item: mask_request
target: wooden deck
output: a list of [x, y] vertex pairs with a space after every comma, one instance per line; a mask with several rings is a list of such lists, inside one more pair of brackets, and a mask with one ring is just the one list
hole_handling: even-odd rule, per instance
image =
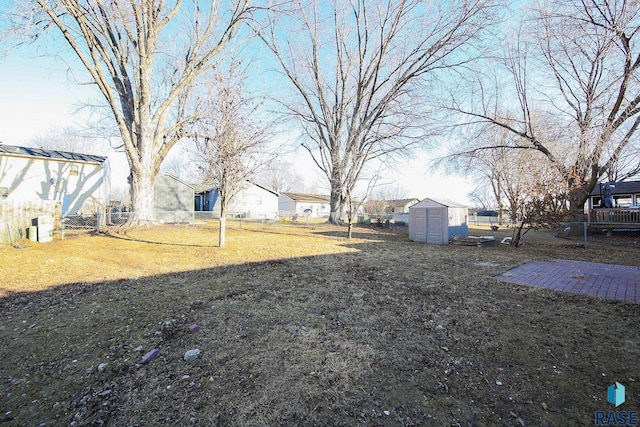
[[598, 209], [590, 209], [588, 215], [588, 224], [590, 229], [611, 229], [640, 230], [640, 208], [600, 208]]

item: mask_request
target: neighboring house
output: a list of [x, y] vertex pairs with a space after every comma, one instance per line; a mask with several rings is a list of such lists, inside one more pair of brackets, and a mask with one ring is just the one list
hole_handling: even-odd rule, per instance
[[[330, 196], [326, 195], [322, 195], [286, 192], [280, 194], [279, 201], [279, 210], [281, 215], [292, 216], [299, 216], [317, 218], [328, 218], [330, 214]], [[353, 199], [353, 203], [356, 208], [355, 216], [363, 211], [359, 200]], [[349, 207], [345, 204], [342, 215], [343, 220], [348, 212]]]
[[[613, 208], [628, 208], [632, 206], [640, 206], [640, 181], [624, 181], [626, 182], [611, 183], [609, 186], [611, 194]], [[606, 183], [596, 184], [596, 186], [590, 194], [588, 201], [588, 209], [596, 209], [604, 207], [604, 197], [606, 194]]]
[[155, 218], [159, 221], [167, 223], [189, 223], [193, 222], [194, 216], [194, 187], [172, 175], [166, 174], [157, 176], [154, 185], [154, 200]]
[[392, 200], [388, 201], [388, 213], [409, 213], [409, 208], [419, 202], [419, 199], [415, 198], [409, 198], [407, 199]]
[[461, 204], [445, 200], [436, 200], [431, 198], [427, 198], [414, 205], [409, 209], [409, 234], [410, 240], [417, 242], [423, 242], [437, 244], [448, 244], [453, 237], [468, 237], [468, 207]]
[[419, 199], [415, 198], [406, 198], [408, 199], [388, 200], [372, 200], [364, 203], [364, 209], [366, 213], [375, 215], [401, 213], [408, 213], [410, 207], [419, 202]]
[[[278, 193], [267, 188], [246, 180], [244, 187], [233, 197], [232, 203], [227, 206], [227, 214], [247, 218], [261, 218], [274, 219], [278, 214]], [[219, 191], [215, 186], [207, 184], [193, 186], [195, 190], [194, 206], [196, 211], [201, 212], [211, 212], [212, 218], [219, 218], [220, 214]]]
[[329, 217], [330, 211], [330, 196], [326, 195], [321, 195], [298, 193], [286, 192], [280, 194], [278, 204], [279, 210], [282, 215], [295, 216], [295, 215], [316, 218]]
[[109, 191], [109, 166], [107, 157], [63, 151], [15, 146], [0, 144], [0, 201], [17, 202], [44, 201], [60, 201], [63, 215], [76, 214], [94, 214], [99, 207], [106, 207]]
[[606, 183], [598, 184], [591, 193], [585, 207], [590, 229], [606, 229], [610, 231], [612, 229], [640, 229], [640, 181], [624, 181], [626, 182]]

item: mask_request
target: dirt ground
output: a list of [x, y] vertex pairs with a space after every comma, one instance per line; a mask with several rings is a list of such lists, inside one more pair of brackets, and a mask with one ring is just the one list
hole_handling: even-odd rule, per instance
[[[500, 282], [492, 278], [524, 262], [559, 258], [632, 265], [640, 264], [640, 250], [635, 240], [594, 240], [586, 250], [571, 242], [549, 244], [542, 233], [521, 248], [498, 245], [485, 247], [424, 245], [410, 242], [403, 231], [356, 227], [353, 240], [344, 239], [345, 230], [324, 225], [249, 225], [229, 230], [227, 247], [218, 248], [216, 223], [193, 226], [165, 226], [74, 237], [43, 244], [21, 242], [20, 248], [0, 245], [0, 426], [283, 426], [298, 425], [321, 426], [593, 426], [595, 411], [640, 411], [640, 306]], [[616, 382], [626, 385], [626, 403], [617, 408], [607, 402], [607, 387]], [[200, 349], [197, 359], [185, 361], [185, 351]], [[159, 355], [145, 364], [141, 359], [154, 348]]]

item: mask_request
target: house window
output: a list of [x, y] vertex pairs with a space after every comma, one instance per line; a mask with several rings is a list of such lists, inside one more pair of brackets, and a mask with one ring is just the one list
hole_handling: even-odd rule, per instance
[[614, 206], [622, 208], [631, 206], [633, 204], [633, 200], [631, 195], [623, 195], [617, 196], [613, 195], [614, 201]]
[[71, 165], [70, 168], [70, 176], [78, 176], [79, 170], [78, 165]]
[[0, 187], [0, 200], [3, 200], [7, 198], [8, 196], [8, 187]]

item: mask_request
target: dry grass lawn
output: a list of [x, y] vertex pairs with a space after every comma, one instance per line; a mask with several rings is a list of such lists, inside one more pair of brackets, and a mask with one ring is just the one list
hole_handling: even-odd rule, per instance
[[[0, 246], [0, 424], [8, 426], [106, 425], [115, 426], [246, 426], [333, 425], [536, 426], [593, 425], [595, 411], [615, 410], [606, 400], [606, 388], [617, 380], [627, 386], [627, 402], [617, 410], [640, 409], [640, 306], [498, 282], [491, 277], [529, 260], [560, 258], [637, 265], [640, 251], [631, 240], [618, 245], [596, 239], [586, 251], [570, 241], [559, 245], [541, 233], [522, 248], [423, 245], [409, 242], [404, 234], [381, 229], [356, 228], [355, 239], [344, 239], [345, 230], [321, 224], [307, 226], [248, 224], [229, 230], [227, 247], [218, 249], [216, 223], [193, 226], [165, 226], [74, 237], [45, 244], [24, 243], [24, 247]], [[158, 356], [144, 365], [141, 358], [152, 349], [159, 349]], [[186, 350], [201, 349], [198, 359], [184, 361]], [[197, 333], [188, 329], [197, 323]]]

